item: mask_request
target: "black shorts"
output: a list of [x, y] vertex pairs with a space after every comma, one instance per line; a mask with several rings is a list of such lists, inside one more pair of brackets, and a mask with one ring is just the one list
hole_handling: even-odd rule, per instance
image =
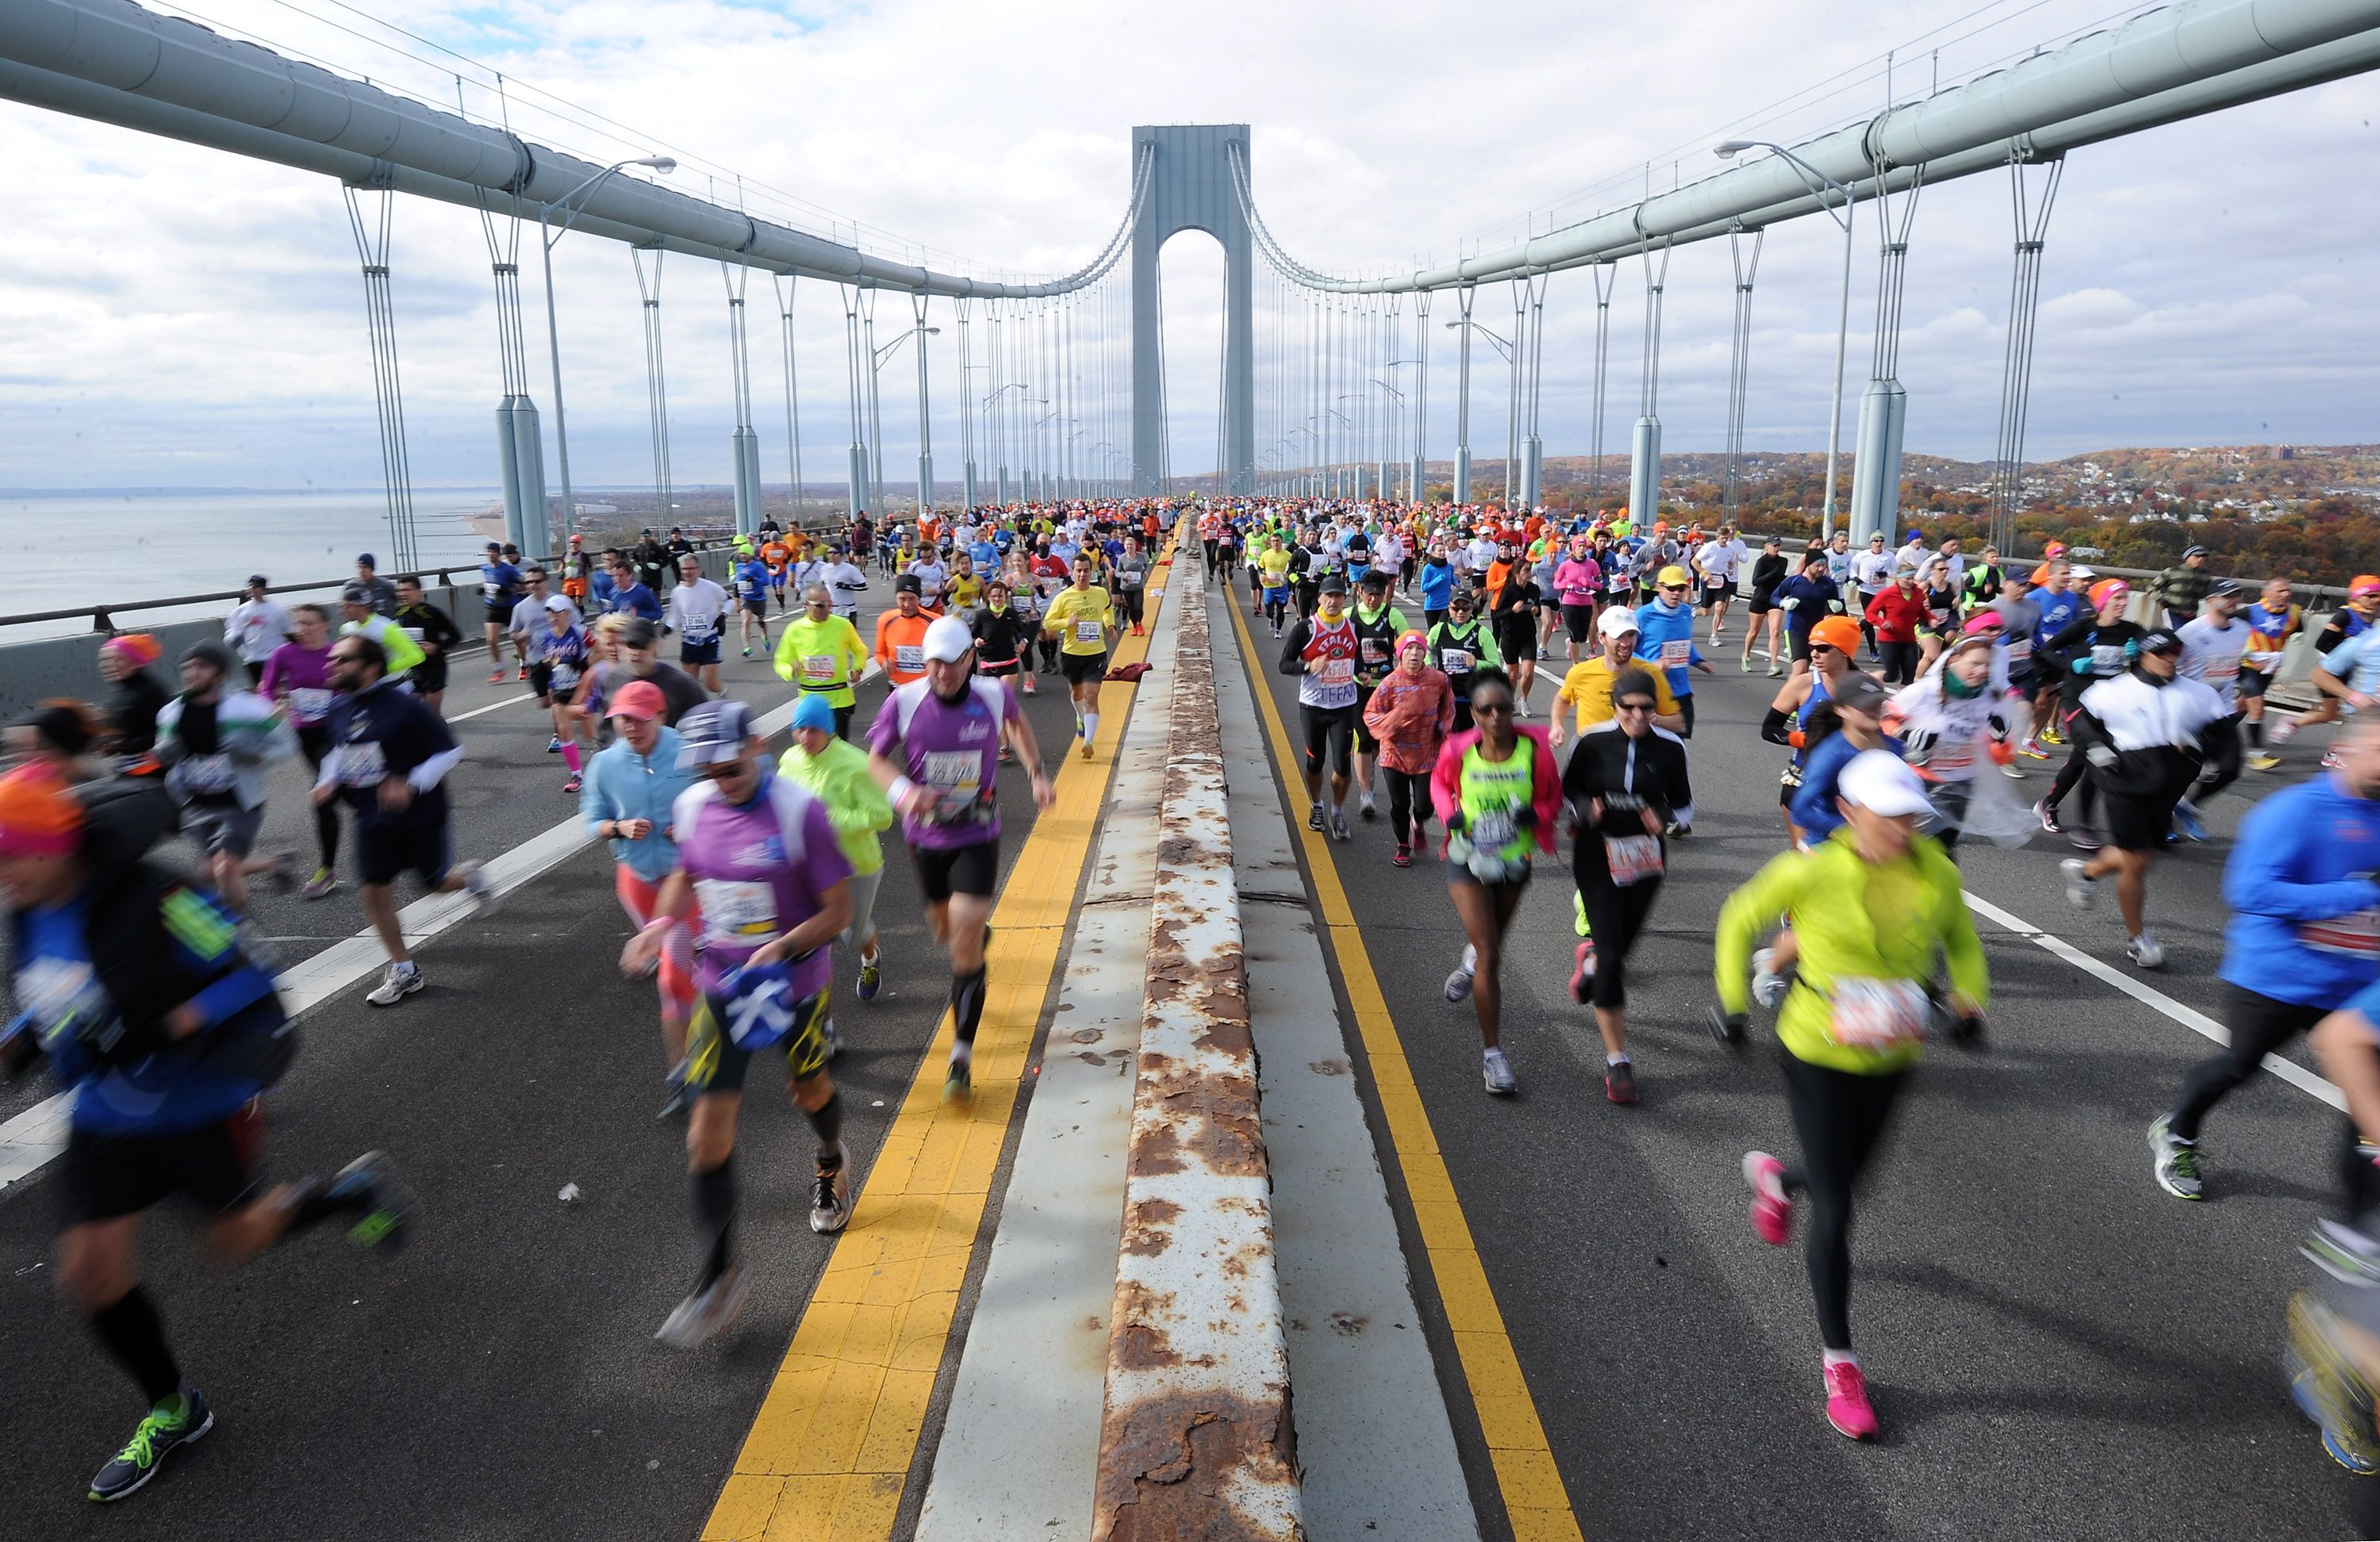
[[2121, 852], [2135, 853], [2163, 851], [2172, 829], [2173, 800], [2139, 797], [2110, 792], [2103, 785], [2099, 788], [2107, 843]]
[[688, 1033], [685, 1087], [693, 1097], [740, 1092], [750, 1060], [759, 1054], [783, 1055], [788, 1080], [806, 1080], [824, 1071], [832, 1052], [826, 1034], [832, 1020], [832, 985], [794, 1003], [792, 1027], [779, 1043], [760, 1049], [746, 1049], [736, 1044], [724, 1030], [725, 1001], [706, 993], [698, 1000]]
[[741, 603], [741, 608], [746, 614], [759, 617], [765, 622], [769, 613], [766, 595], [758, 598], [744, 600]]
[[358, 822], [357, 842], [360, 882], [367, 885], [389, 885], [407, 870], [415, 873], [432, 889], [445, 880], [452, 864], [451, 844], [445, 820], [425, 823]]
[[1569, 640], [1573, 643], [1583, 643], [1589, 640], [1595, 623], [1595, 606], [1565, 603], [1559, 607]]
[[990, 898], [998, 891], [999, 844], [997, 838], [948, 848], [911, 848], [912, 861], [928, 901], [941, 904], [955, 894]]
[[532, 662], [528, 669], [528, 683], [536, 698], [543, 703], [549, 700], [552, 693], [552, 666], [549, 662]]
[[979, 654], [976, 667], [978, 673], [988, 677], [1000, 678], [1015, 674], [1019, 668], [1019, 661], [1014, 657], [997, 661], [982, 659]]
[[409, 672], [408, 677], [416, 694], [424, 696], [441, 693], [447, 688], [449, 667], [443, 653], [427, 658]]
[[1505, 664], [1536, 660], [1540, 656], [1534, 626], [1515, 626], [1500, 633], [1498, 640]]
[[483, 619], [486, 624], [508, 629], [517, 602], [516, 598], [507, 598], [500, 601], [483, 601]]
[[1365, 721], [1365, 713], [1377, 687], [1359, 686], [1357, 699], [1354, 708], [1354, 748], [1355, 753], [1362, 755], [1377, 755], [1379, 747], [1376, 738], [1370, 734]]
[[1354, 705], [1339, 708], [1322, 708], [1301, 703], [1300, 711], [1305, 745], [1304, 769], [1306, 772], [1318, 774], [1324, 768], [1326, 753], [1330, 770], [1342, 777], [1350, 773], [1352, 747], [1361, 721], [1357, 710]]
[[1767, 613], [1775, 608], [1772, 594], [1756, 590], [1749, 598], [1747, 608], [1748, 613], [1755, 616]]
[[2259, 698], [2265, 695], [2269, 683], [2269, 677], [2257, 670], [2242, 668], [2237, 677], [2238, 695], [2241, 699]]
[[679, 662], [682, 667], [690, 668], [720, 664], [722, 641], [715, 637], [700, 645], [681, 643]]
[[65, 1155], [62, 1221], [66, 1226], [113, 1220], [142, 1212], [178, 1193], [210, 1213], [220, 1214], [237, 1206], [253, 1186], [261, 1117], [253, 1102], [230, 1119], [192, 1131], [164, 1135], [99, 1135], [78, 1129], [70, 1131]]
[[1061, 653], [1062, 673], [1070, 685], [1099, 682], [1103, 679], [1107, 670], [1107, 658], [1105, 654], [1090, 655]]

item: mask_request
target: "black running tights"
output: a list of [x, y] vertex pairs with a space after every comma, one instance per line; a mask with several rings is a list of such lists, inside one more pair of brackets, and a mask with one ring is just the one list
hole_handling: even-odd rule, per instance
[[1390, 804], [1390, 824], [1392, 836], [1399, 844], [1420, 845], [1426, 835], [1427, 824], [1432, 811], [1429, 772], [1407, 773], [1384, 765], [1379, 769], [1387, 783]]
[[1805, 1196], [1805, 1255], [1825, 1349], [1846, 1352], [1852, 1348], [1849, 1317], [1851, 1278], [1850, 1234], [1853, 1191], [1863, 1171], [1883, 1136], [1907, 1072], [1863, 1075], [1815, 1065], [1784, 1051], [1781, 1056], [1788, 1101], [1801, 1148], [1801, 1162], [1789, 1167], [1783, 1181], [1788, 1193]]

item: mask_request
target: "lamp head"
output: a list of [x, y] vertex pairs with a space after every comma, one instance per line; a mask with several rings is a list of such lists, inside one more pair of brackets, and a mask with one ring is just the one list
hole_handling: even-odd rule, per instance
[[645, 166], [662, 175], [669, 175], [676, 169], [678, 164], [674, 157], [661, 155], [640, 158], [627, 164]]
[[1725, 159], [1731, 158], [1742, 152], [1756, 147], [1754, 141], [1732, 140], [1723, 142], [1715, 148], [1714, 153], [1720, 158]]

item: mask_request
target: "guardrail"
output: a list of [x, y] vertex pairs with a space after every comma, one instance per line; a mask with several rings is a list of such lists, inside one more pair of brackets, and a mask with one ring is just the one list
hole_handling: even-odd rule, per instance
[[1094, 1514], [1093, 1542], [1149, 1542], [1172, 1537], [1302, 1538], [1305, 1535], [1284, 1330], [1269, 1208], [1270, 1184], [1249, 1010], [1208, 626], [1195, 566], [1175, 580], [1192, 591], [1178, 612], [1168, 749], [1117, 1281], [1113, 1304]]

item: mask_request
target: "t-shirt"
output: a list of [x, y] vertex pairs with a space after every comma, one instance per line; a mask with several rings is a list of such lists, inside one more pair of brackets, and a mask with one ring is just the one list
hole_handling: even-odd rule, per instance
[[293, 641], [281, 645], [266, 662], [259, 689], [269, 700], [286, 703], [291, 722], [301, 727], [312, 726], [327, 720], [335, 693], [328, 677], [330, 645], [311, 650]]
[[[757, 951], [819, 913], [824, 893], [851, 876], [851, 866], [839, 844], [825, 806], [788, 779], [764, 768], [759, 787], [747, 805], [729, 804], [712, 781], [699, 781], [681, 794], [673, 807], [670, 823], [679, 849], [679, 867], [692, 881], [701, 918], [704, 945], [697, 959], [697, 988], [713, 992]], [[786, 960], [795, 996], [807, 997], [826, 987], [832, 976], [832, 950], [823, 945], [798, 961]]]
[[1003, 725], [1022, 718], [1018, 700], [997, 680], [973, 678], [954, 701], [943, 701], [922, 678], [900, 686], [888, 697], [868, 730], [868, 748], [894, 761], [913, 783], [938, 793], [937, 805], [926, 818], [904, 814], [904, 834], [915, 849], [946, 850], [996, 840], [1001, 831], [995, 791], [999, 751]]
[[1048, 604], [1041, 621], [1045, 630], [1059, 634], [1062, 652], [1077, 656], [1099, 656], [1107, 650], [1106, 620], [1111, 609], [1111, 599], [1105, 589], [1094, 584], [1086, 589], [1070, 587], [1059, 592]]

